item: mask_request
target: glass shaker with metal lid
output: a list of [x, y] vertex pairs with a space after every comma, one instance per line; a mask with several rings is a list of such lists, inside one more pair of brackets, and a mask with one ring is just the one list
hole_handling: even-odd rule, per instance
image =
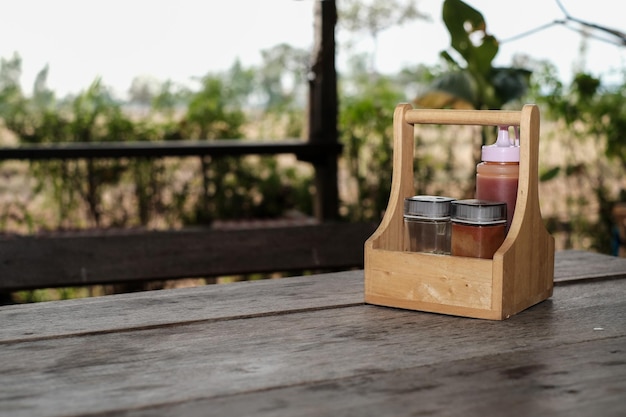
[[450, 203], [455, 199], [447, 197], [437, 196], [419, 195], [404, 199], [404, 207], [405, 250], [416, 252], [423, 252], [439, 254], [450, 254], [450, 238], [451, 234], [450, 221]]
[[457, 200], [452, 203], [451, 210], [452, 233], [451, 238], [451, 255], [460, 256], [491, 259], [504, 241], [506, 236], [507, 212], [507, 203], [474, 199], [468, 200]]

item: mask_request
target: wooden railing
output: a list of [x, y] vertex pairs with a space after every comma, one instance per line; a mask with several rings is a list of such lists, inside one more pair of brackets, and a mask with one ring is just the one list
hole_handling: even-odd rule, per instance
[[363, 266], [363, 244], [374, 230], [375, 225], [356, 223], [323, 223], [313, 225], [221, 230], [205, 228], [166, 231], [122, 230], [39, 236], [23, 236], [0, 239], [0, 293], [26, 289], [103, 284], [117, 284], [130, 282], [238, 275], [272, 272], [345, 270]]
[[315, 170], [314, 210], [317, 224], [282, 230], [271, 228], [221, 232], [216, 230], [159, 232], [138, 232], [122, 237], [112, 234], [75, 237], [23, 237], [0, 240], [0, 291], [79, 283], [84, 284], [116, 281], [121, 277], [125, 280], [147, 280], [158, 277], [207, 276], [218, 274], [276, 270], [363, 267], [363, 243], [374, 229], [372, 224], [351, 225], [338, 222], [338, 193], [337, 158], [341, 151], [337, 126], [338, 107], [335, 62], [335, 27], [337, 19], [335, 1], [324, 1], [315, 4], [315, 34], [309, 81], [307, 141], [255, 142], [234, 141], [117, 143], [33, 145], [0, 149], [0, 162], [9, 159], [34, 160], [54, 159], [187, 156], [240, 156], [249, 154], [270, 155], [290, 153], [312, 164]]
[[[318, 215], [313, 223], [269, 227], [245, 226], [230, 230], [221, 230], [209, 227], [169, 231], [123, 230], [93, 231], [69, 234], [59, 233], [30, 236], [11, 236], [0, 239], [0, 292], [37, 288], [131, 282], [281, 271], [314, 271], [337, 270], [363, 266], [363, 243], [375, 229], [375, 223], [343, 223], [329, 216]], [[334, 170], [329, 164], [336, 164], [342, 146], [338, 144], [314, 143], [292, 140], [277, 142], [251, 142], [236, 140], [210, 141], [140, 142], [108, 143], [73, 143], [42, 145], [28, 145], [12, 148], [0, 148], [0, 161], [12, 159], [29, 161], [77, 159], [186, 157], [191, 156], [210, 156], [215, 158], [228, 156], [294, 154], [299, 159], [311, 163], [316, 170]], [[330, 183], [317, 182], [317, 193], [311, 198], [331, 200], [336, 193], [337, 181]]]
[[150, 142], [105, 142], [83, 143], [78, 142], [24, 145], [13, 147], [0, 148], [0, 161], [7, 160], [36, 160], [106, 158], [140, 157], [155, 158], [174, 156], [180, 157], [187, 156], [207, 156], [220, 157], [227, 156], [293, 154], [302, 160], [315, 163], [329, 155], [337, 157], [341, 152], [342, 148], [341, 144], [333, 143], [312, 143], [296, 139], [280, 141], [250, 141], [231, 139], [220, 140], [202, 141], [193, 140]]

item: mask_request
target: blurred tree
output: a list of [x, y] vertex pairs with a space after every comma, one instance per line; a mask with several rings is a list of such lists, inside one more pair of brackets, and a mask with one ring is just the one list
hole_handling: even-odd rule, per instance
[[152, 99], [152, 110], [155, 112], [164, 116], [163, 127], [166, 131], [163, 136], [163, 140], [169, 140], [182, 139], [176, 118], [177, 109], [182, 109], [187, 106], [188, 99], [191, 94], [188, 89], [177, 87], [170, 79], [160, 84], [158, 90]]
[[415, 0], [401, 1], [395, 0], [391, 1], [387, 0], [372, 0], [365, 2], [361, 0], [343, 0], [339, 2], [338, 15], [339, 26], [353, 33], [366, 32], [371, 38], [373, 42], [373, 50], [371, 54], [368, 71], [375, 73], [376, 71], [375, 64], [377, 52], [378, 38], [380, 33], [394, 26], [397, 26], [417, 19], [428, 20], [430, 17], [422, 13], [418, 9]]
[[[562, 164], [552, 164], [546, 167], [542, 177], [544, 181], [553, 180], [560, 177], [563, 182], [574, 182], [577, 186], [568, 188], [563, 198], [567, 202], [568, 218], [566, 247], [578, 246], [574, 239], [590, 238], [592, 249], [605, 253], [612, 253], [610, 238], [614, 224], [612, 209], [615, 204], [624, 200], [626, 189], [615, 191], [615, 184], [624, 184], [626, 167], [626, 113], [626, 71], [621, 84], [610, 86], [603, 85], [602, 80], [586, 73], [577, 73], [568, 89], [556, 81], [546, 85], [536, 99], [545, 106], [547, 116], [563, 122], [568, 132], [576, 141], [577, 146], [589, 146], [603, 150], [607, 159], [594, 160], [592, 164], [582, 163], [575, 159], [567, 160]], [[588, 214], [591, 207], [597, 207], [597, 221], [592, 220]], [[588, 187], [593, 190], [593, 195], [581, 195], [582, 190]], [[553, 227], [560, 229], [565, 228], [555, 219]], [[617, 168], [613, 168], [609, 162], [617, 163]]]
[[21, 58], [16, 52], [11, 59], [0, 58], [0, 117], [7, 128], [16, 131], [23, 131], [29, 123], [28, 118], [28, 101], [24, 95], [20, 85], [21, 71]]
[[47, 83], [48, 71], [49, 69], [47, 65], [36, 75], [33, 87], [32, 102], [35, 107], [41, 110], [46, 110], [48, 111], [53, 110], [56, 105], [55, 96], [54, 92], [48, 88]]
[[199, 139], [204, 140], [237, 138], [241, 136], [241, 127], [245, 119], [245, 115], [239, 106], [239, 96], [236, 91], [228, 87], [224, 79], [217, 75], [209, 74], [200, 79], [201, 89], [190, 96], [187, 111], [183, 120], [185, 136], [190, 139]]
[[153, 77], [145, 76], [140, 76], [134, 78], [128, 91], [128, 101], [132, 104], [139, 106], [140, 108], [149, 109], [154, 99], [159, 93], [162, 88], [162, 83]]
[[380, 76], [372, 81], [365, 62], [366, 56], [352, 61], [350, 75], [352, 88], [347, 91], [343, 89], [340, 104], [339, 125], [341, 134], [340, 138], [345, 147], [344, 158], [350, 177], [348, 188], [353, 197], [342, 208], [342, 214], [352, 221], [378, 221], [387, 205], [391, 184], [392, 162], [392, 123], [395, 106], [406, 99], [401, 87], [393, 83], [390, 77]]
[[241, 108], [250, 105], [251, 101], [251, 97], [255, 94], [256, 82], [256, 78], [258, 73], [257, 69], [253, 67], [247, 68], [244, 67], [239, 59], [237, 59], [224, 76], [226, 84], [232, 93], [232, 98], [235, 103], [236, 101]]
[[303, 105], [305, 94], [304, 87], [308, 69], [309, 52], [286, 44], [281, 44], [261, 52], [263, 61], [259, 71], [259, 81], [260, 89], [264, 97], [266, 111], [282, 111], [291, 107], [295, 104]]

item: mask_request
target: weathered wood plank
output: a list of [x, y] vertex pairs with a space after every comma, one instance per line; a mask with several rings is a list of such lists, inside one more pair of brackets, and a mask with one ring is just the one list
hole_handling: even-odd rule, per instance
[[119, 283], [134, 281], [219, 276], [266, 272], [346, 269], [363, 265], [363, 244], [375, 228], [375, 224], [359, 223], [325, 223], [314, 225], [234, 230], [192, 229], [173, 231], [129, 231], [122, 233], [94, 233], [89, 235], [33, 236], [0, 239], [0, 291], [13, 291], [22, 289]]
[[197, 416], [319, 416], [340, 415], [412, 417], [418, 415], [461, 417], [475, 416], [520, 417], [546, 415], [568, 417], [600, 415], [604, 417], [622, 417], [626, 408], [626, 353], [624, 349], [626, 337], [551, 347], [547, 349], [534, 349], [479, 356], [447, 363], [442, 363], [323, 381], [217, 398], [159, 405], [142, 409], [118, 410], [108, 415], [119, 415], [129, 417], [172, 415], [192, 417]]
[[324, 309], [332, 307], [342, 307], [363, 303], [363, 271], [359, 270], [274, 280], [241, 282], [229, 284], [134, 293], [109, 296], [32, 304], [0, 306], [0, 345], [9, 342], [75, 335], [103, 333], [167, 326], [177, 323], [191, 323], [201, 321], [214, 321], [268, 315], [313, 309]]
[[626, 258], [622, 258], [584, 251], [572, 250], [556, 252], [555, 263], [555, 273], [554, 280], [558, 283], [564, 283], [572, 281], [625, 278], [626, 276]]
[[[621, 377], [625, 365], [623, 343], [626, 332], [626, 279], [556, 287], [553, 299], [537, 305], [505, 322], [476, 320], [363, 305], [343, 308], [258, 316], [252, 318], [203, 322], [138, 331], [56, 338], [18, 343], [5, 343], [0, 350], [0, 410], [10, 410], [11, 415], [70, 415], [127, 410], [163, 404], [163, 416], [171, 404], [216, 399], [230, 401], [228, 397], [252, 394], [270, 391], [310, 386], [312, 391], [341, 387], [351, 377], [357, 383], [374, 384], [374, 400], [402, 394], [402, 386], [392, 382], [414, 380], [415, 385], [404, 393], [404, 404], [412, 404], [411, 390], [429, 390], [420, 383], [439, 385], [456, 377], [464, 378], [464, 384], [453, 386], [452, 390], [460, 390], [470, 399], [475, 389], [480, 399], [490, 393], [486, 387], [502, 384], [521, 390], [511, 396], [511, 404], [529, 400], [532, 386], [555, 385], [562, 398], [551, 397], [557, 411], [570, 409], [599, 392], [595, 382], [609, 383], [608, 390], [595, 404], [613, 406], [616, 393], [622, 395], [626, 384]], [[605, 364], [599, 367], [588, 367], [592, 379], [580, 381], [580, 365], [593, 361]], [[453, 400], [446, 395], [430, 398], [428, 403], [440, 406]], [[161, 307], [175, 315], [185, 304], [166, 304]], [[278, 414], [297, 414], [300, 398], [294, 397], [294, 407]], [[550, 362], [561, 353], [578, 359], [573, 361]], [[386, 378], [389, 384], [375, 385], [378, 378]], [[499, 376], [487, 383], [485, 376]], [[580, 394], [583, 389], [591, 390], [589, 394]]]
[[[12, 340], [27, 340], [62, 335], [105, 332], [136, 328], [146, 328], [184, 321], [223, 320], [228, 318], [272, 314], [278, 311], [293, 311], [351, 305], [363, 302], [363, 271], [352, 271], [336, 274], [327, 274], [268, 281], [246, 282], [196, 288], [146, 292], [39, 304], [8, 306], [0, 307], [0, 343]], [[600, 254], [571, 252], [557, 252], [555, 264], [555, 280], [568, 280], [570, 276], [580, 277], [580, 271], [603, 269], [603, 275], [596, 274], [596, 279], [623, 277], [621, 265], [615, 258]], [[590, 287], [588, 296], [595, 297]]]

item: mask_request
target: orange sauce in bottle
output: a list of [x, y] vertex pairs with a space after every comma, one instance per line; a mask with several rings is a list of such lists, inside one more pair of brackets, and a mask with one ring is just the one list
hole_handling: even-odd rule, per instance
[[506, 231], [510, 228], [512, 220], [514, 215], [517, 196], [519, 177], [519, 141], [512, 141], [509, 139], [508, 126], [500, 126], [498, 132], [498, 137], [496, 143], [492, 145], [482, 147], [482, 162], [477, 165], [476, 170], [476, 199], [491, 201], [500, 201], [507, 203], [507, 220]]
[[519, 163], [511, 162], [483, 162], [477, 165], [476, 188], [476, 198], [481, 200], [498, 201], [506, 202], [507, 206], [507, 230], [510, 225], [514, 214], [517, 197], [519, 173]]

